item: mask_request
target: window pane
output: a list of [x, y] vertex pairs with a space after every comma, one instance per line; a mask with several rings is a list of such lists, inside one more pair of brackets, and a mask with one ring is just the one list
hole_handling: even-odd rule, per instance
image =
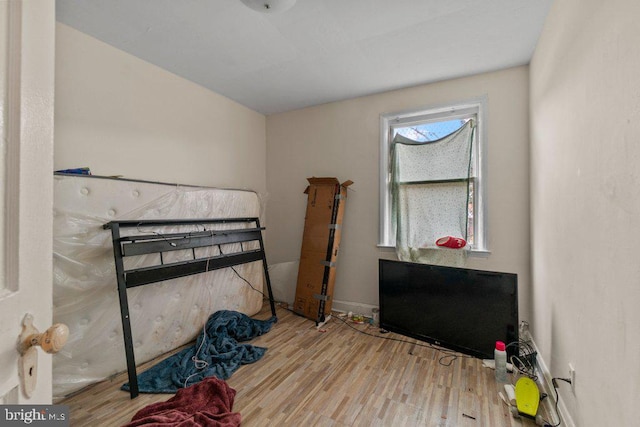
[[403, 242], [411, 248], [421, 248], [434, 247], [437, 239], [446, 236], [469, 238], [465, 234], [469, 213], [464, 211], [464, 206], [467, 201], [467, 183], [461, 182], [448, 182], [450, 183], [402, 185], [398, 187], [398, 204], [403, 206], [399, 210], [400, 220], [398, 224], [398, 232]]
[[[473, 194], [468, 180], [469, 176], [471, 139], [474, 131], [469, 120], [451, 119], [438, 122], [419, 123], [399, 128], [405, 135], [418, 135], [423, 143], [411, 144], [402, 139], [394, 143], [393, 181], [395, 185], [396, 196], [394, 200], [396, 212], [398, 245], [404, 250], [408, 248], [423, 248], [434, 247], [437, 239], [447, 235], [465, 238], [468, 244], [473, 245], [473, 234], [468, 234], [469, 224], [473, 233]], [[433, 144], [425, 138], [434, 137]], [[447, 133], [441, 139], [438, 132]], [[459, 128], [467, 123], [464, 132]], [[440, 183], [445, 179], [448, 183]]]
[[459, 119], [428, 123], [394, 129], [395, 131], [394, 135], [399, 134], [410, 139], [421, 142], [438, 140], [458, 130], [470, 119], [466, 118], [467, 119]]
[[[439, 140], [459, 130], [459, 129], [472, 118], [465, 118], [463, 119], [458, 119], [424, 123], [394, 129], [394, 136], [398, 134], [415, 141], [424, 142]], [[468, 209], [466, 217], [467, 238], [467, 243], [474, 246], [474, 211], [473, 182], [468, 182]], [[415, 155], [411, 155], [409, 161], [416, 161], [422, 163], [425, 167], [429, 162]], [[465, 175], [470, 172], [470, 176], [474, 175], [473, 160], [471, 163], [471, 170], [467, 171], [467, 166], [465, 166]], [[418, 147], [410, 146], [396, 147], [396, 150], [402, 149], [411, 150]], [[432, 213], [427, 216], [432, 218], [436, 216]], [[427, 167], [431, 170], [434, 167]], [[424, 167], [419, 169], [424, 171]], [[407, 159], [402, 160], [407, 162]], [[417, 242], [410, 242], [414, 244]]]
[[[396, 224], [393, 218], [393, 173], [392, 164], [397, 155], [394, 139], [398, 136], [430, 146], [429, 142], [439, 141], [457, 131], [472, 119], [474, 123], [473, 140], [471, 150], [471, 160], [464, 175], [469, 178], [467, 194], [468, 198], [467, 215], [467, 242], [472, 246], [473, 250], [486, 251], [484, 225], [486, 221], [482, 175], [484, 168], [480, 163], [485, 161], [483, 157], [484, 136], [486, 125], [486, 118], [483, 113], [487, 100], [483, 97], [465, 102], [448, 104], [381, 115], [380, 152], [380, 232], [379, 245], [384, 246], [396, 246]], [[400, 143], [410, 145], [410, 141], [395, 140]]]

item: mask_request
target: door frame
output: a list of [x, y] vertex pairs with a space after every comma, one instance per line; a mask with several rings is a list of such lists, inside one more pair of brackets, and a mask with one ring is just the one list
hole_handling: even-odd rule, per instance
[[0, 350], [4, 362], [0, 369], [0, 396], [11, 395], [10, 403], [50, 404], [52, 399], [52, 357], [38, 349], [37, 386], [31, 398], [27, 399], [23, 393], [10, 393], [18, 382], [19, 355], [16, 346], [24, 314], [31, 313], [34, 317], [34, 325], [42, 331], [52, 324], [52, 236], [54, 108], [55, 34], [55, 0], [1, 0], [10, 10], [9, 28], [3, 31], [9, 42], [8, 55], [10, 59], [7, 72], [7, 97], [0, 102], [7, 106], [5, 172], [4, 182], [5, 190], [4, 238], [5, 252], [5, 288], [0, 296]]

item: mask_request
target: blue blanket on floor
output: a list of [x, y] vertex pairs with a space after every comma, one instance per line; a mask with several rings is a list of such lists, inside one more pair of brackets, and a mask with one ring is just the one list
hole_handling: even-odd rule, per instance
[[[239, 344], [238, 341], [246, 341], [268, 332], [278, 318], [272, 317], [267, 320], [257, 320], [235, 311], [221, 310], [210, 316], [206, 323], [203, 331], [198, 337], [196, 343], [193, 347], [187, 348], [164, 360], [138, 376], [139, 392], [144, 393], [175, 393], [179, 388], [183, 388], [198, 382], [207, 377], [213, 376], [226, 381], [241, 365], [256, 362], [264, 355], [266, 348], [258, 347], [247, 344]], [[129, 390], [129, 382], [120, 387], [124, 390]]]

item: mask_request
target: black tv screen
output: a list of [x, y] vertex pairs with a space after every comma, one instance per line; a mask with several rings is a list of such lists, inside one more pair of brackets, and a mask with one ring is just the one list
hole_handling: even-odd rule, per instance
[[[484, 271], [387, 260], [379, 260], [379, 284], [380, 328], [425, 341], [476, 357], [493, 359], [496, 340], [508, 343], [518, 341], [518, 303], [516, 274]], [[509, 357], [517, 351], [517, 346], [508, 348]]]

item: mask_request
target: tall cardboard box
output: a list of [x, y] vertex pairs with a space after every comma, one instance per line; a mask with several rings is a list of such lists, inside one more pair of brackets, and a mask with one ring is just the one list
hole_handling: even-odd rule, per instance
[[342, 184], [335, 178], [308, 178], [309, 184], [305, 192], [308, 196], [302, 245], [294, 306], [294, 312], [318, 322], [325, 321], [325, 316], [331, 312], [335, 280], [338, 254], [342, 231], [342, 225], [347, 194], [347, 187], [354, 182], [346, 181]]

